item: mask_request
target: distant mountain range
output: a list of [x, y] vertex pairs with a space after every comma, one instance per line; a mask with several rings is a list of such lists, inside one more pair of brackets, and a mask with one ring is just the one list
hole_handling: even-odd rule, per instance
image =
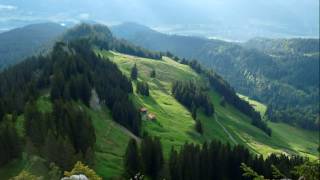
[[63, 26], [53, 23], [42, 23], [38, 24], [34, 24], [15, 29], [1, 33], [0, 34], [0, 70], [8, 66], [15, 64], [20, 61], [27, 57], [46, 49], [50, 46], [50, 41], [53, 45], [54, 40], [66, 30]]
[[248, 95], [269, 105], [269, 115], [271, 119], [284, 121], [299, 125], [308, 128], [317, 128], [319, 121], [319, 109], [318, 105], [319, 93], [319, 39], [267, 39], [259, 38], [253, 39], [244, 43], [234, 43], [195, 37], [163, 34], [144, 26], [133, 23], [125, 23], [120, 25], [111, 27], [111, 30], [116, 37], [125, 39], [135, 44], [151, 50], [162, 51], [169, 51], [181, 57], [189, 59], [196, 59], [205, 66], [211, 68], [215, 71], [220, 74], [240, 93]]

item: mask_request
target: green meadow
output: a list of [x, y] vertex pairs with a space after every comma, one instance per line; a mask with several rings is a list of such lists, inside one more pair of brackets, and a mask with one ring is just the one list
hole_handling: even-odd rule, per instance
[[[199, 135], [194, 129], [194, 121], [187, 109], [177, 102], [171, 95], [171, 84], [176, 80], [194, 80], [200, 83], [205, 83], [204, 78], [197, 74], [189, 67], [178, 63], [166, 57], [161, 60], [155, 60], [131, 56], [108, 51], [100, 51], [101, 55], [110, 59], [117, 64], [124, 74], [128, 76], [133, 65], [136, 64], [139, 71], [139, 80], [148, 82], [150, 89], [150, 97], [145, 97], [134, 93], [132, 97], [139, 107], [146, 107], [151, 112], [157, 115], [157, 119], [155, 122], [151, 121], [143, 121], [143, 129], [149, 134], [161, 137], [165, 152], [169, 152], [172, 146], [179, 146], [187, 141], [190, 142], [201, 143], [207, 140], [211, 140], [215, 139], [232, 144], [236, 143], [228, 136], [230, 134], [237, 144], [242, 144], [249, 148], [252, 152], [266, 156], [271, 153], [276, 153], [297, 154], [313, 158], [317, 157], [317, 149], [319, 142], [318, 138], [318, 133], [304, 130], [281, 123], [277, 123], [267, 122], [273, 131], [272, 137], [268, 137], [265, 133], [250, 124], [250, 119], [233, 107], [227, 104], [224, 108], [219, 104], [221, 97], [218, 93], [211, 91], [209, 93], [215, 106], [216, 115], [213, 117], [206, 117], [202, 112], [198, 112], [198, 117], [202, 122], [204, 129], [204, 135]], [[250, 99], [247, 97], [241, 96], [251, 103], [255, 109], [263, 115], [266, 110], [266, 106], [259, 102]], [[156, 69], [156, 77], [151, 79], [150, 74], [152, 69]], [[222, 129], [221, 124], [225, 128], [228, 134]]]
[[[174, 81], [179, 80], [193, 80], [202, 85], [206, 85], [206, 79], [192, 70], [189, 66], [180, 64], [164, 56], [162, 60], [156, 60], [131, 56], [110, 51], [104, 51], [96, 50], [96, 53], [107, 59], [107, 58], [114, 62], [126, 76], [130, 77], [131, 69], [135, 63], [138, 69], [138, 81], [144, 81], [148, 83], [150, 90], [150, 97], [140, 95], [135, 92], [136, 82], [133, 82], [134, 92], [130, 97], [138, 108], [144, 107], [147, 108], [149, 113], [154, 113], [157, 119], [152, 121], [145, 118], [142, 121], [142, 133], [160, 137], [163, 147], [165, 158], [168, 158], [170, 151], [172, 147], [179, 149], [185, 142], [201, 144], [206, 141], [218, 140], [231, 145], [240, 144], [245, 146], [250, 149], [252, 153], [265, 155], [265, 157], [271, 153], [276, 153], [297, 154], [313, 158], [318, 157], [317, 150], [319, 142], [319, 133], [304, 130], [281, 123], [266, 122], [272, 129], [272, 136], [270, 137], [250, 123], [250, 119], [232, 106], [228, 104], [224, 106], [220, 106], [221, 95], [211, 89], [208, 93], [214, 105], [215, 111], [214, 117], [206, 117], [200, 108], [197, 117], [201, 122], [204, 130], [202, 135], [195, 131], [195, 122], [191, 116], [190, 112], [171, 95], [171, 86]], [[136, 138], [139, 142], [139, 138], [136, 137], [122, 126], [113, 121], [109, 109], [102, 105], [97, 109], [89, 108], [78, 102], [74, 104], [80, 106], [87, 111], [90, 116], [96, 131], [95, 160], [96, 158], [94, 169], [99, 175], [106, 179], [118, 176], [123, 172], [123, 158], [129, 138]], [[39, 175], [48, 173], [40, 159], [37, 159], [31, 164], [24, 153], [23, 157], [8, 164], [4, 167], [0, 169], [0, 177], [7, 179], [24, 169]], [[43, 112], [53, 111], [48, 94], [40, 97], [37, 102], [39, 109]], [[251, 103], [250, 104], [263, 115], [266, 110], [266, 106], [243, 95], [238, 95]], [[20, 135], [24, 135], [23, 123], [24, 119], [23, 115], [18, 117], [16, 126]], [[150, 77], [150, 71], [156, 70], [156, 78]]]

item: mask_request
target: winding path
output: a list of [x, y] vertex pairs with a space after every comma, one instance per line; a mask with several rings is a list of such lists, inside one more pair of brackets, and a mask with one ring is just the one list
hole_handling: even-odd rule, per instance
[[223, 125], [218, 119], [216, 115], [215, 113], [214, 118], [219, 125], [221, 126], [224, 131], [228, 136], [231, 141], [235, 144], [238, 144], [236, 140], [234, 138], [230, 133]]
[[109, 135], [114, 127], [116, 126], [120, 129], [125, 133], [127, 134], [132, 138], [134, 138], [139, 144], [141, 141], [142, 140], [126, 128], [121, 125], [114, 122], [110, 122], [110, 125], [106, 133], [106, 136], [110, 136]]

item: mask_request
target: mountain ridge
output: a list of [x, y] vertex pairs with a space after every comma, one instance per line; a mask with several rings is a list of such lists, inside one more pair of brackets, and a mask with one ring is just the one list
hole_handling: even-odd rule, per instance
[[0, 69], [3, 69], [8, 66], [13, 65], [27, 57], [40, 52], [47, 49], [52, 44], [55, 39], [65, 31], [64, 27], [58, 24], [54, 23], [41, 23], [29, 25], [19, 28], [4, 32], [0, 33]]
[[[116, 36], [125, 39], [140, 46], [154, 50], [169, 51], [177, 55], [182, 58], [192, 59], [196, 59], [203, 65], [212, 69], [223, 76], [237, 91], [267, 104], [269, 108], [268, 115], [272, 121], [281, 121], [300, 126], [305, 128], [317, 130], [319, 123], [319, 116], [318, 112], [319, 108], [315, 100], [319, 98], [318, 91], [319, 93], [319, 52], [317, 52], [319, 44], [319, 39], [294, 39], [272, 40], [257, 38], [261, 40], [254, 44], [254, 39], [245, 43], [233, 43], [216, 40], [200, 39], [196, 37], [190, 37], [175, 35], [168, 35], [157, 32], [154, 33], [149, 31], [144, 35], [144, 31], [134, 33], [130, 35], [130, 31], [129, 24], [120, 31], [121, 25], [110, 28]], [[268, 48], [274, 46], [282, 48], [280, 53], [272, 54], [263, 51], [258, 45], [263, 45], [263, 43], [270, 44]], [[289, 45], [297, 50], [293, 55], [286, 47]], [[292, 115], [296, 112], [309, 115], [304, 116]], [[311, 53], [306, 54], [301, 51], [310, 51], [311, 48]], [[250, 48], [250, 41], [253, 45]], [[275, 48], [275, 50], [280, 50], [280, 48]], [[296, 107], [298, 103], [300, 107]]]

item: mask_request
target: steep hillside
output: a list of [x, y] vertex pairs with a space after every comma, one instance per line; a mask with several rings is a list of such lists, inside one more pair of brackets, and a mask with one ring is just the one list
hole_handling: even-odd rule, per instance
[[43, 23], [30, 25], [24, 27], [11, 30], [0, 34], [0, 70], [10, 65], [12, 65], [22, 61], [25, 58], [43, 50], [47, 47], [49, 42], [53, 41], [55, 39], [65, 31], [64, 27], [58, 24], [52, 23]]
[[212, 69], [219, 74], [231, 84], [239, 93], [247, 95], [268, 105], [268, 114], [273, 121], [280, 121], [305, 128], [306, 129], [317, 130], [319, 125], [319, 108], [317, 100], [319, 99], [319, 39], [302, 39], [280, 40], [256, 39], [243, 44], [232, 43], [216, 40], [212, 40], [186, 36], [168, 35], [160, 33], [143, 26], [132, 23], [124, 23], [124, 24], [112, 27], [112, 31], [117, 37], [125, 39], [135, 44], [149, 49], [163, 51], [169, 51], [180, 57], [197, 60], [203, 65]]
[[[161, 137], [166, 150], [169, 151], [172, 144], [177, 145], [182, 144], [186, 141], [192, 140], [196, 142], [201, 142], [205, 140], [216, 139], [232, 144], [236, 143], [245, 145], [255, 152], [266, 155], [275, 152], [297, 153], [302, 155], [313, 156], [317, 154], [317, 143], [320, 141], [316, 138], [318, 133], [314, 133], [291, 127], [287, 125], [274, 123], [270, 123], [276, 130], [270, 138], [260, 130], [250, 124], [250, 119], [230, 105], [224, 107], [220, 105], [221, 95], [214, 91], [209, 92], [214, 104], [216, 115], [215, 117], [206, 117], [203, 112], [199, 112], [199, 117], [203, 123], [204, 131], [204, 136], [199, 136], [193, 129], [194, 120], [192, 120], [191, 114], [172, 97], [170, 92], [172, 83], [177, 80], [187, 80], [194, 79], [200, 82], [206, 82], [203, 78], [187, 66], [179, 64], [169, 58], [165, 58], [163, 61], [159, 61], [142, 58], [111, 52], [104, 51], [100, 53], [105, 57], [111, 58], [120, 68], [125, 74], [129, 76], [131, 67], [136, 64], [139, 71], [139, 79], [148, 82], [150, 87], [151, 96], [147, 97], [134, 93], [134, 99], [140, 107], [146, 107], [152, 112], [156, 114], [157, 118], [157, 122], [143, 121], [145, 127], [149, 133]], [[289, 136], [285, 133], [288, 127], [297, 134]], [[156, 78], [151, 78], [150, 73], [152, 69], [156, 69]], [[307, 144], [300, 145], [304, 140]], [[301, 141], [295, 141], [301, 138]], [[288, 141], [281, 140], [285, 139]]]
[[278, 39], [258, 38], [254, 38], [244, 43], [244, 46], [250, 48], [254, 48], [267, 53], [270, 54], [278, 55], [293, 54], [314, 54], [319, 53], [319, 39], [306, 39], [302, 38], [288, 39]]
[[[71, 38], [66, 42], [57, 42], [48, 55], [30, 58], [0, 73], [0, 116], [0, 160], [0, 175], [3, 180], [16, 175], [23, 170], [46, 179], [60, 179], [65, 171], [69, 171], [77, 161], [81, 161], [97, 172], [104, 179], [132, 177], [136, 172], [130, 175], [129, 163], [137, 167], [135, 159], [142, 158], [140, 169], [148, 178], [163, 177], [172, 177], [172, 171], [165, 170], [171, 167], [172, 157], [174, 150], [188, 151], [189, 146], [196, 147], [191, 156], [198, 156], [197, 152], [201, 150], [205, 151], [210, 142], [207, 153], [210, 158], [220, 158], [216, 165], [225, 162], [226, 169], [212, 176], [241, 179], [240, 163], [245, 162], [257, 168], [253, 162], [260, 162], [267, 170], [262, 172], [272, 177], [270, 160], [283, 170], [291, 163], [298, 165], [303, 162], [303, 158], [294, 156], [290, 159], [284, 155], [278, 156], [270, 153], [282, 153], [292, 155], [300, 155], [316, 158], [319, 140], [316, 133], [305, 131], [285, 125], [261, 121], [260, 116], [249, 104], [241, 100], [223, 79], [211, 71], [207, 71], [194, 61], [188, 62], [170, 58], [160, 53], [156, 53], [139, 48], [113, 38], [111, 34], [99, 33], [108, 31], [107, 27], [80, 25], [71, 31], [80, 36]], [[140, 153], [135, 157], [130, 147], [136, 148]], [[272, 131], [266, 131], [266, 123], [272, 127]], [[210, 160], [203, 157], [203, 164]], [[230, 175], [229, 169], [237, 173]], [[296, 133], [287, 135], [288, 130]], [[138, 53], [145, 57], [134, 56]], [[212, 172], [211, 166], [206, 169]], [[286, 163], [284, 168], [279, 165]]]
[[[146, 107], [150, 113], [154, 113], [156, 117], [155, 121], [144, 119], [142, 122], [142, 131], [150, 135], [160, 137], [161, 141], [163, 145], [165, 158], [168, 158], [172, 146], [179, 148], [186, 142], [192, 142], [197, 144], [216, 139], [232, 145], [240, 144], [245, 146], [250, 149], [252, 153], [262, 154], [266, 156], [271, 153], [284, 153], [306, 155], [312, 157], [316, 156], [316, 150], [318, 142], [317, 135], [312, 133], [306, 133], [301, 130], [284, 125], [270, 123], [273, 131], [272, 137], [269, 137], [259, 129], [251, 125], [249, 118], [228, 104], [222, 106], [220, 102], [222, 98], [217, 92], [210, 90], [209, 94], [215, 107], [215, 116], [211, 117], [207, 117], [202, 110], [198, 110], [198, 118], [201, 122], [203, 126], [203, 136], [194, 129], [195, 123], [190, 112], [171, 95], [171, 86], [174, 81], [179, 80], [189, 80], [193, 79], [201, 84], [205, 84], [206, 80], [187, 65], [180, 64], [169, 58], [165, 57], [161, 60], [148, 59], [104, 50], [96, 50], [96, 53], [103, 57], [107, 62], [107, 58], [115, 62], [124, 74], [129, 77], [132, 66], [136, 63], [138, 70], [138, 80], [145, 81], [149, 84], [150, 90], [150, 96], [148, 97], [138, 94], [135, 89], [135, 83], [133, 84], [134, 90], [130, 96], [137, 108]], [[121, 175], [123, 171], [123, 158], [127, 144], [130, 138], [136, 138], [139, 143], [140, 139], [118, 123], [114, 121], [112, 114], [108, 107], [99, 103], [98, 105], [91, 102], [90, 108], [80, 102], [73, 104], [86, 110], [92, 121], [96, 136], [96, 141], [94, 149], [95, 157], [95, 164], [94, 168], [99, 175], [105, 178], [108, 178]], [[0, 175], [5, 178], [12, 176], [24, 169], [38, 175], [45, 175], [50, 169], [43, 161], [35, 156], [33, 161], [30, 164], [30, 157], [24, 155], [21, 160], [16, 160], [0, 169]], [[48, 95], [44, 94], [38, 98], [37, 103], [38, 107], [41, 112], [52, 112], [53, 105]], [[17, 126], [20, 130], [25, 118], [24, 115], [18, 117]], [[156, 74], [154, 78], [149, 77], [151, 70], [155, 70]], [[96, 96], [94, 92], [91, 96], [92, 102]], [[297, 133], [287, 134], [288, 131]], [[21, 129], [22, 133], [26, 130]]]

